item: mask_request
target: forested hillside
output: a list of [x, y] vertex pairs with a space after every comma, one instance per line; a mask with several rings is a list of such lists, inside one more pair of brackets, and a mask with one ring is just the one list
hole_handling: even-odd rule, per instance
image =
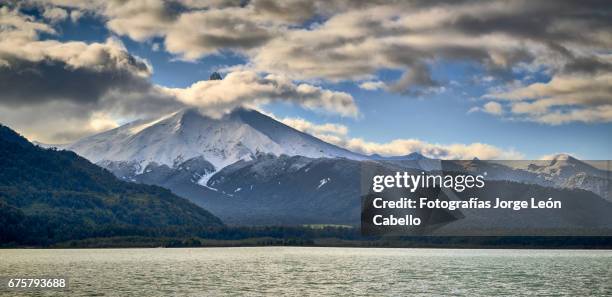
[[44, 149], [34, 145], [7, 127], [0, 125], [0, 243], [43, 245], [68, 240], [96, 237], [138, 235], [157, 236], [183, 236], [194, 230], [210, 227], [222, 226], [222, 222], [215, 216], [203, 209], [161, 187], [131, 183], [119, 180], [106, 170], [91, 163], [73, 152]]

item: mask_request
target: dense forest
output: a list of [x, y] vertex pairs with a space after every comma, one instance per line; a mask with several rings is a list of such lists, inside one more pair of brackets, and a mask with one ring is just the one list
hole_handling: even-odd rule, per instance
[[109, 172], [91, 163], [72, 152], [41, 148], [32, 144], [7, 127], [0, 125], [0, 244], [35, 245], [46, 245], [62, 241], [96, 237], [139, 235], [160, 236], [172, 236], [188, 234], [193, 231], [222, 226], [222, 222], [212, 214], [163, 188], [120, 181]]

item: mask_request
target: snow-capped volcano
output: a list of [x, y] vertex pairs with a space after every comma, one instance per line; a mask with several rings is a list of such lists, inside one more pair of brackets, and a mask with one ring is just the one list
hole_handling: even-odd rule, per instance
[[339, 157], [360, 160], [366, 157], [327, 143], [312, 136], [298, 131], [254, 110], [238, 109], [218, 119], [202, 115], [195, 109], [185, 109], [154, 119], [136, 121], [105, 132], [84, 138], [66, 147], [95, 163], [104, 162], [128, 162], [141, 171], [151, 162], [173, 168], [190, 159], [201, 156], [218, 170], [239, 160], [248, 160], [259, 153], [278, 155], [297, 155], [316, 158], [323, 157], [334, 158]]

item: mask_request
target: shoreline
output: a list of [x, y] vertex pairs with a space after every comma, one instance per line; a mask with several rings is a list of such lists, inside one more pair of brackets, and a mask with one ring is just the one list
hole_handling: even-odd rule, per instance
[[170, 237], [160, 238], [128, 236], [126, 237], [91, 238], [61, 242], [50, 245], [2, 245], [0, 249], [98, 249], [129, 248], [214, 248], [237, 247], [327, 247], [350, 248], [373, 248], [458, 249], [510, 249], [567, 250], [612, 250], [612, 237], [420, 237], [401, 239], [353, 240], [334, 238], [314, 238], [310, 239], [261, 237], [257, 238], [247, 238], [236, 240], [227, 240], [196, 238], [176, 238]]

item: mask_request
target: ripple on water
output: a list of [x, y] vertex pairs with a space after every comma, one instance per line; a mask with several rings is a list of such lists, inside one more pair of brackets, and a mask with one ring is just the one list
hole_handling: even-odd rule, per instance
[[220, 295], [336, 295], [341, 296], [394, 295], [428, 296], [433, 295], [551, 295], [583, 296], [590, 295], [612, 295], [612, 251], [482, 250], [424, 249], [391, 249], [262, 247], [258, 248], [137, 249], [23, 250], [0, 250], [0, 275], [62, 275], [70, 277], [70, 290], [67, 295], [76, 296], [115, 296], [119, 295], [160, 296], [174, 295], [185, 296]]

